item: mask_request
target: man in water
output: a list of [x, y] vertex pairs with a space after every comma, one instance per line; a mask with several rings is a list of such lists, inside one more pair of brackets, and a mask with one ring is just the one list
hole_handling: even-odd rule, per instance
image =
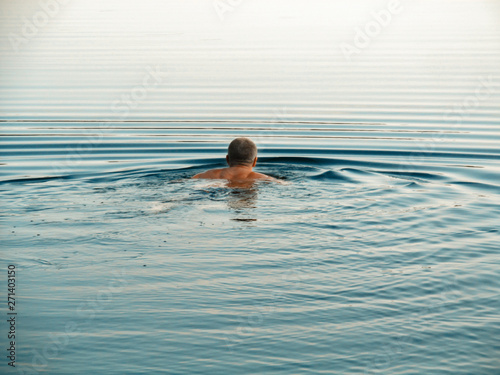
[[234, 182], [248, 182], [256, 180], [276, 180], [274, 178], [261, 173], [253, 172], [253, 167], [255, 167], [257, 160], [257, 148], [254, 142], [248, 138], [241, 137], [233, 140], [228, 147], [228, 153], [225, 159], [230, 167], [210, 170], [193, 176], [196, 179], [225, 179]]

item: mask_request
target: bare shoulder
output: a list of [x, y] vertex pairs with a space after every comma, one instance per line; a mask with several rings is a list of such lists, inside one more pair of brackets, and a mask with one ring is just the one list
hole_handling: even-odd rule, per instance
[[220, 174], [220, 173], [222, 169], [215, 169], [207, 171], [195, 175], [191, 178], [198, 179], [215, 179], [219, 178]]
[[281, 184], [285, 185], [289, 184], [286, 181], [276, 178], [260, 173], [256, 172], [251, 172], [253, 173], [255, 173], [250, 176], [253, 179], [266, 181], [270, 181]]
[[277, 180], [273, 177], [261, 173], [255, 172], [253, 172], [248, 176], [253, 179], [270, 180], [275, 181]]

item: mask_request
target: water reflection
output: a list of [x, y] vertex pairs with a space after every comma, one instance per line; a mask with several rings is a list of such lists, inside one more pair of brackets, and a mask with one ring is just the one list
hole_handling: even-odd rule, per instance
[[258, 193], [258, 188], [254, 185], [246, 188], [231, 188], [231, 190], [227, 197], [227, 204], [229, 208], [239, 215], [238, 217], [232, 220], [245, 221], [256, 221], [256, 218], [249, 218], [248, 215], [250, 213], [256, 208]]
[[219, 180], [191, 180], [196, 183], [195, 190], [197, 196], [200, 192], [204, 197], [208, 195], [209, 199], [221, 202], [225, 202], [229, 211], [237, 215], [231, 220], [240, 221], [256, 221], [257, 219], [252, 217], [254, 209], [257, 208], [257, 203], [260, 184], [269, 182], [251, 180], [245, 181], [237, 181]]

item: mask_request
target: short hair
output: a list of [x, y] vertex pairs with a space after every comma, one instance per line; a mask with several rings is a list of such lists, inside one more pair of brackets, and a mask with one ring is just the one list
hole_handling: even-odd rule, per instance
[[253, 161], [257, 156], [257, 148], [254, 142], [248, 138], [244, 137], [234, 139], [229, 145], [228, 150], [228, 161], [230, 166], [242, 165], [252, 165]]

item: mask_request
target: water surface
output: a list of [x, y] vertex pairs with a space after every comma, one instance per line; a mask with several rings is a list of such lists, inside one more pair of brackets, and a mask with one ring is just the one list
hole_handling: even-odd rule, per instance
[[[32, 20], [42, 9], [38, 2], [2, 3], [0, 70], [2, 268], [14, 263], [17, 268], [17, 368], [12, 369], [2, 362], [2, 373], [90, 374], [498, 374], [500, 370], [499, 263], [500, 141], [500, 7], [497, 1], [401, 1], [399, 9], [368, 45], [346, 58], [342, 44], [355, 45], [356, 27], [362, 29], [389, 5], [375, 1], [243, 1], [219, 16], [212, 1], [72, 1], [53, 9], [45, 25], [29, 37], [23, 36], [23, 19]], [[249, 136], [259, 145], [258, 171], [283, 179], [284, 184], [258, 183], [247, 189], [229, 188], [224, 181], [189, 180], [195, 173], [223, 165], [227, 144], [236, 136]], [[12, 44], [12, 33], [26, 39], [21, 45]]]

